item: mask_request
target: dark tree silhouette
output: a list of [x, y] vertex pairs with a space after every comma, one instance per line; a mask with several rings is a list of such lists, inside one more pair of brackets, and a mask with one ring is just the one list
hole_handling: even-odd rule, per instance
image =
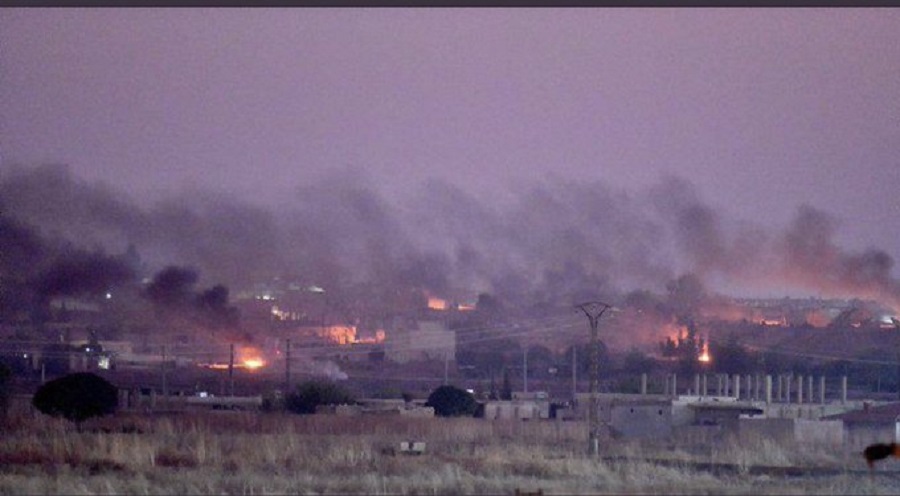
[[425, 406], [433, 407], [436, 415], [445, 417], [456, 416], [474, 416], [477, 409], [478, 405], [473, 395], [464, 390], [449, 385], [445, 385], [437, 388], [430, 394]]
[[63, 418], [75, 422], [79, 429], [82, 422], [90, 418], [114, 413], [118, 404], [118, 392], [116, 387], [103, 378], [91, 373], [73, 373], [48, 382], [39, 388], [32, 400], [34, 407], [44, 414]]
[[11, 369], [6, 365], [0, 362], [0, 420], [5, 419], [7, 413], [9, 408], [11, 393], [11, 380], [12, 376]]
[[354, 404], [355, 400], [352, 395], [343, 388], [334, 383], [325, 381], [308, 381], [297, 386], [297, 390], [293, 393], [287, 396], [285, 405], [289, 411], [300, 414], [314, 414], [318, 405]]

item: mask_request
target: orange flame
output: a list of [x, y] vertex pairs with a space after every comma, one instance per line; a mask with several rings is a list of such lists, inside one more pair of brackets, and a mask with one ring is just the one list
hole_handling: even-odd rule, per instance
[[705, 363], [707, 363], [711, 361], [711, 357], [709, 353], [708, 346], [708, 341], [704, 341], [704, 343], [703, 348], [701, 353], [698, 357], [698, 361]]
[[[267, 362], [263, 357], [262, 351], [257, 348], [249, 346], [238, 346], [235, 351], [236, 357], [232, 368], [237, 369], [256, 370], [266, 366]], [[199, 366], [215, 370], [229, 370], [230, 364], [226, 362], [199, 363]]]
[[262, 352], [258, 348], [247, 346], [241, 346], [236, 349], [238, 361], [246, 368], [252, 370], [258, 369], [266, 365], [266, 362], [263, 358]]
[[345, 326], [337, 325], [324, 328], [319, 332], [321, 337], [340, 345], [359, 344], [375, 344], [384, 342], [385, 338], [385, 331], [381, 329], [377, 330], [373, 338], [361, 338], [357, 336], [357, 328], [354, 326]]
[[446, 311], [449, 307], [448, 302], [443, 299], [435, 297], [429, 297], [427, 305], [429, 309], [433, 310]]

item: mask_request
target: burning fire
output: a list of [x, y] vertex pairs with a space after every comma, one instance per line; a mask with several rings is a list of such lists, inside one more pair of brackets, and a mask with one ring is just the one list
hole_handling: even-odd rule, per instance
[[704, 343], [701, 353], [698, 357], [698, 361], [705, 363], [711, 362], [711, 357], [709, 353], [708, 346], [708, 338]]
[[[265, 367], [267, 363], [263, 356], [262, 352], [257, 348], [249, 346], [238, 346], [235, 350], [235, 359], [233, 364], [233, 369], [244, 369], [252, 371]], [[227, 362], [213, 362], [209, 363], [200, 364], [201, 367], [217, 370], [228, 370], [232, 365]]]
[[374, 338], [361, 338], [357, 336], [357, 328], [354, 326], [344, 326], [339, 325], [323, 328], [320, 332], [320, 336], [340, 345], [357, 344], [372, 344], [385, 342], [385, 331], [380, 329], [376, 331]]
[[447, 300], [435, 297], [429, 297], [427, 305], [429, 309], [434, 310], [444, 311], [448, 310], [449, 306]]
[[258, 348], [246, 346], [236, 348], [236, 357], [238, 362], [242, 364], [246, 368], [252, 370], [258, 369], [266, 365], [266, 361], [263, 358], [262, 352]]

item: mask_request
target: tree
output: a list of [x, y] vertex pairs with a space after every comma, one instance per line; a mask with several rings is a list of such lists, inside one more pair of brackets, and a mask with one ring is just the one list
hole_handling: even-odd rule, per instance
[[725, 343], [716, 343], [712, 348], [712, 353], [715, 358], [714, 366], [717, 371], [732, 374], [746, 374], [752, 372], [754, 368], [755, 362], [754, 358], [751, 354], [744, 346], [740, 344], [735, 336], [730, 336]]
[[684, 324], [686, 328], [686, 332], [679, 335], [675, 340], [668, 338], [663, 342], [660, 343], [660, 350], [663, 356], [677, 358], [677, 372], [688, 376], [692, 375], [700, 370], [698, 358], [705, 345], [705, 340], [698, 335], [697, 329], [693, 321], [689, 320]]
[[503, 371], [503, 382], [500, 393], [499, 399], [504, 400], [512, 400], [512, 387], [511, 383], [508, 369], [504, 368]]
[[103, 378], [92, 373], [73, 373], [48, 382], [39, 388], [32, 400], [33, 406], [42, 413], [56, 417], [62, 417], [70, 421], [75, 422], [79, 429], [83, 421], [91, 418], [114, 413], [118, 405], [118, 391], [116, 387]]
[[11, 393], [11, 375], [12, 377], [11, 369], [6, 365], [0, 362], [0, 419], [5, 419], [7, 413], [9, 408]]
[[629, 374], [638, 374], [651, 372], [658, 365], [654, 359], [638, 349], [633, 347], [624, 355], [622, 363], [622, 371]]
[[458, 416], [474, 416], [477, 409], [478, 405], [473, 395], [466, 391], [450, 385], [445, 385], [437, 388], [430, 394], [425, 406], [433, 407], [436, 415], [445, 417]]
[[297, 386], [297, 390], [286, 398], [286, 406], [289, 411], [300, 414], [313, 414], [319, 405], [353, 404], [356, 402], [352, 395], [340, 386], [334, 383], [326, 381], [307, 381]]

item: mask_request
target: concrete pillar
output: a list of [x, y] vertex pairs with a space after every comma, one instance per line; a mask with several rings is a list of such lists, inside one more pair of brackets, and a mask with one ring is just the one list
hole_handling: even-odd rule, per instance
[[820, 404], [824, 405], [825, 403], [825, 377], [820, 375], [819, 380], [819, 398]]
[[792, 377], [790, 374], [786, 376], [784, 381], [785, 385], [785, 399], [784, 397], [786, 403], [791, 403]]
[[701, 383], [700, 376], [699, 374], [695, 374], [694, 381], [694, 390], [696, 395], [699, 396], [703, 396], [700, 392]]
[[809, 403], [814, 403], [814, 384], [813, 375], [808, 375], [807, 378], [807, 393], [806, 398]]
[[846, 404], [847, 400], [847, 376], [842, 376], [841, 381], [841, 402], [842, 404]]
[[724, 396], [729, 397], [730, 397], [731, 393], [730, 394], [731, 389], [730, 386], [730, 377], [726, 374], [725, 373], [723, 377], [724, 387]]
[[723, 392], [722, 385], [722, 375], [720, 374], [716, 374], [717, 387], [716, 392], [716, 396], [722, 396], [722, 390]]
[[772, 376], [767, 374], [765, 377], [765, 401], [767, 405], [772, 403]]
[[796, 395], [797, 404], [803, 404], [804, 388], [804, 378], [802, 375], [798, 375], [797, 378], [797, 397]]
[[678, 396], [677, 389], [677, 374], [672, 373], [672, 395], [677, 397]]
[[705, 397], [706, 396], [708, 395], [708, 391], [707, 374], [703, 374], [702, 379], [702, 391], [701, 395]]
[[738, 374], [734, 374], [733, 378], [734, 390], [734, 396], [736, 399], [740, 399], [741, 391], [741, 376]]
[[642, 395], [646, 395], [647, 393], [647, 377], [648, 377], [646, 373], [642, 373], [641, 375], [640, 394]]
[[778, 386], [775, 390], [775, 401], [780, 402], [784, 398], [783, 393], [784, 395], [784, 388], [782, 384], [784, 383], [783, 377], [778, 373]]
[[747, 400], [752, 400], [752, 380], [751, 375], [747, 374], [745, 376], [745, 387], [746, 385], [745, 392], [745, 396]]

